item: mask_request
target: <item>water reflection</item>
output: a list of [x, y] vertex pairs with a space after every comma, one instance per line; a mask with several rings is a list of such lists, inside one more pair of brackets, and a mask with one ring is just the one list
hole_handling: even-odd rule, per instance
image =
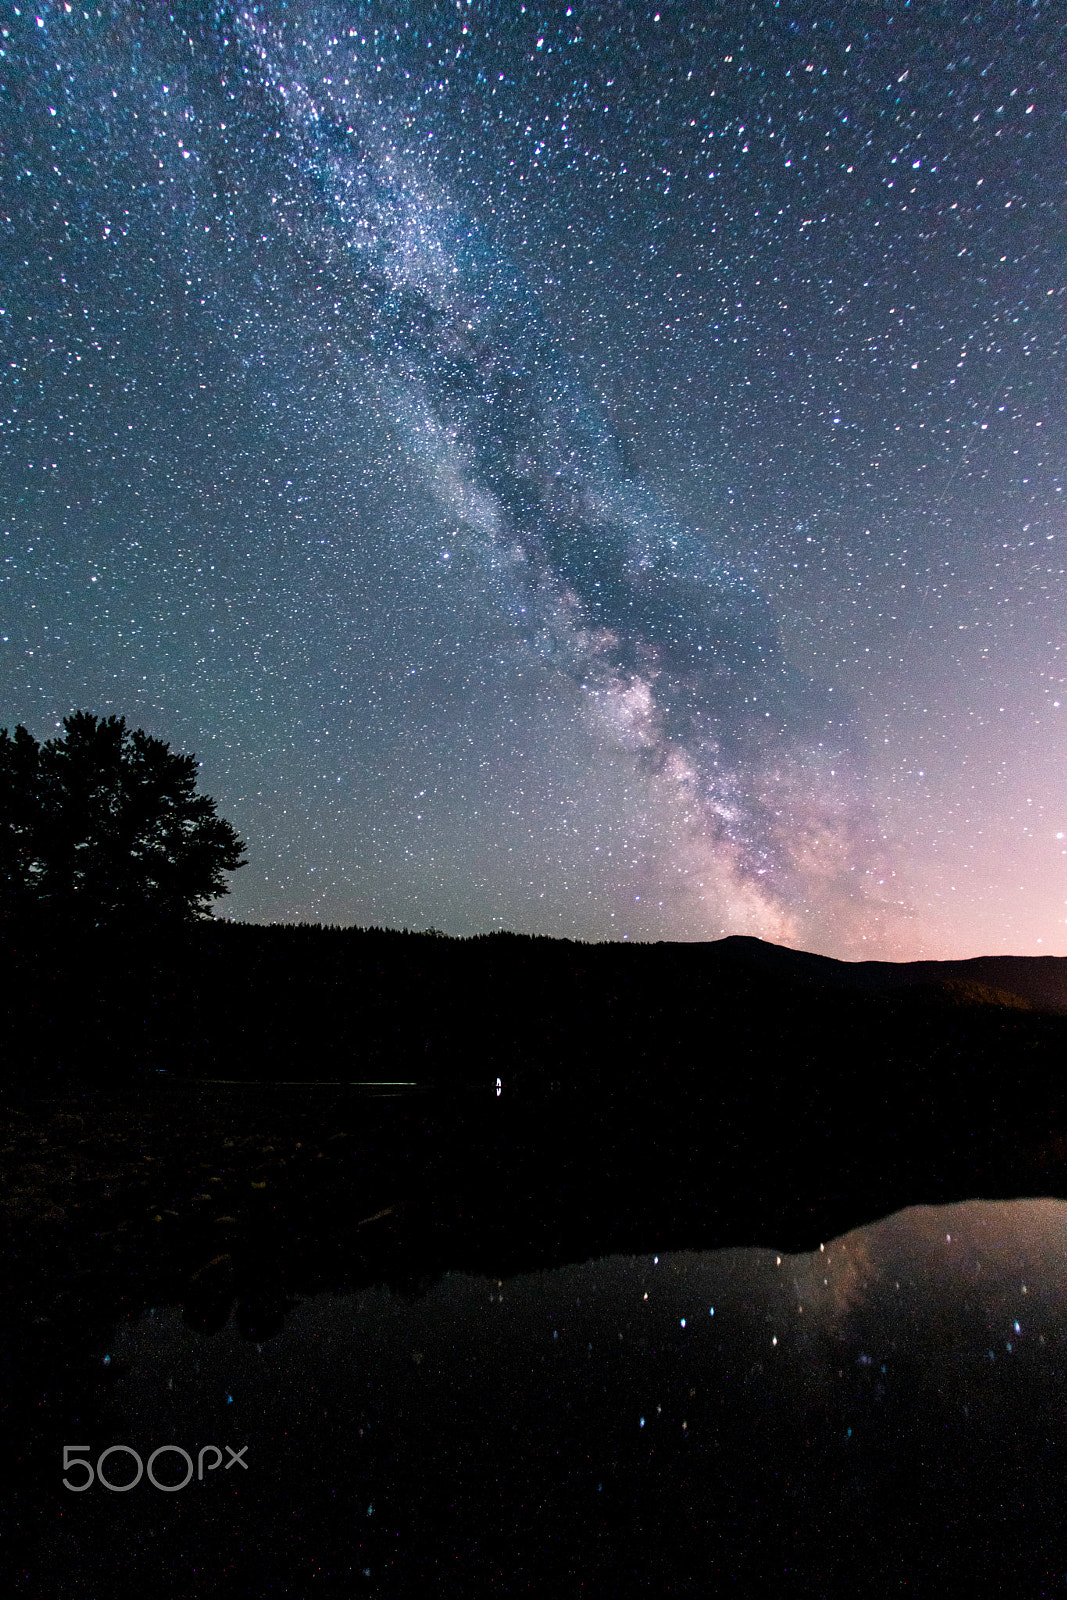
[[505, 1280], [448, 1274], [417, 1295], [370, 1287], [352, 1295], [319, 1294], [292, 1308], [274, 1338], [252, 1344], [233, 1320], [211, 1338], [190, 1331], [177, 1308], [161, 1308], [117, 1329], [105, 1358], [124, 1366], [89, 1452], [124, 1443], [146, 1458], [161, 1445], [248, 1453], [170, 1495], [140, 1483], [129, 1494], [68, 1494], [40, 1559], [41, 1581], [66, 1594], [203, 1590], [205, 1570], [230, 1575], [235, 1592], [428, 1595], [705, 1594], [760, 1581], [772, 1593], [885, 1593], [905, 1582], [911, 1592], [1040, 1593], [1027, 1582], [1067, 1582], [1062, 1516], [1067, 1438], [1067, 1203], [1033, 1200], [911, 1209], [801, 1255], [751, 1249], [609, 1258]]

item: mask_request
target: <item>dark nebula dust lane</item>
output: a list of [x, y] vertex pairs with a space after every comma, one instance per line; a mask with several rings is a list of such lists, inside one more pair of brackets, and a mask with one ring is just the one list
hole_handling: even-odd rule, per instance
[[4, 720], [43, 735], [74, 706], [118, 712], [199, 753], [210, 790], [254, 848], [227, 908], [236, 915], [647, 938], [750, 932], [838, 954], [941, 955], [1064, 947], [1061, 733], [1062, 195], [1052, 174], [1065, 137], [1053, 66], [1063, 27], [1050, 6], [1013, 7], [995, 22], [769, 10], [462, 5], [83, 7], [7, 8], [0, 63], [4, 143], [2, 491]]

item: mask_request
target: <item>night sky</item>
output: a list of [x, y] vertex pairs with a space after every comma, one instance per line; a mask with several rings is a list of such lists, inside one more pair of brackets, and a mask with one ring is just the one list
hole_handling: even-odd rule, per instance
[[1064, 419], [1067, 22], [1054, 2], [958, 4], [450, 4], [10, 5], [0, 4], [0, 724], [47, 737], [73, 708], [117, 714], [201, 758], [203, 786], [251, 847], [222, 911], [236, 917], [638, 939], [705, 939], [747, 932], [844, 957], [1067, 953]]

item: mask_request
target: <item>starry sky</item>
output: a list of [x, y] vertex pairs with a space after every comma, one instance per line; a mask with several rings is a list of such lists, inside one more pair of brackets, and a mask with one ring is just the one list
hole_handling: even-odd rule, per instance
[[229, 916], [642, 940], [752, 934], [847, 958], [1067, 953], [1064, 419], [1067, 22], [1052, 1], [957, 4], [417, 4], [22, 4], [0, 3], [0, 723], [47, 737], [73, 708], [117, 714], [199, 757], [204, 788], [251, 846], [223, 909]]

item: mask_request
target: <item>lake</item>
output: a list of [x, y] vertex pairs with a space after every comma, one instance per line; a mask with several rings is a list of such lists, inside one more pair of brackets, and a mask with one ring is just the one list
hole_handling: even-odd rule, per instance
[[1043, 1594], [1067, 1588], [1063, 1505], [1067, 1476], [1067, 1203], [1025, 1200], [914, 1207], [797, 1254], [772, 1247], [618, 1255], [505, 1277], [450, 1270], [430, 1281], [292, 1296], [265, 1338], [235, 1311], [215, 1333], [194, 1331], [173, 1302], [138, 1310], [97, 1335], [91, 1360], [112, 1378], [99, 1400], [71, 1406], [62, 1439], [38, 1435], [33, 1487], [16, 1494], [17, 1519], [30, 1542], [28, 1593], [79, 1596], [212, 1593], [371, 1596], [815, 1594]]

